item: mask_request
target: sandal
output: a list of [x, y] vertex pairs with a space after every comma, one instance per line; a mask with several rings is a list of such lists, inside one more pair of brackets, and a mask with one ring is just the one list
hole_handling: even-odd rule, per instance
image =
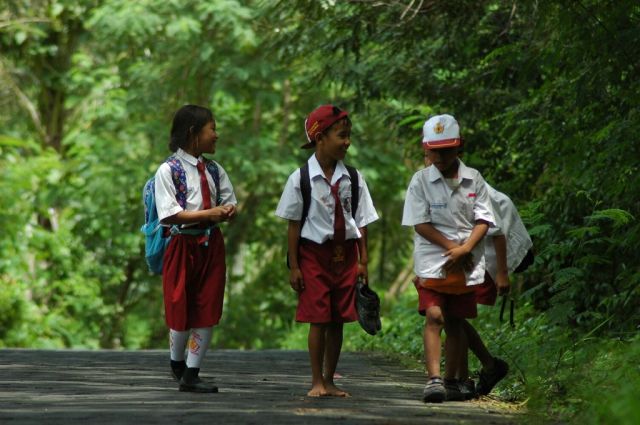
[[423, 391], [423, 401], [425, 402], [440, 403], [444, 401], [446, 397], [446, 394], [444, 382], [441, 377], [430, 377]]

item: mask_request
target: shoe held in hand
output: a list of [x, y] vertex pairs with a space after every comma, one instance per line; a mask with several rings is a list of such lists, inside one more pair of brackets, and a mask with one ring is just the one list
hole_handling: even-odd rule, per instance
[[358, 321], [363, 329], [370, 335], [374, 335], [381, 330], [380, 309], [380, 300], [377, 294], [366, 285], [360, 278], [356, 285], [356, 296], [355, 298], [356, 308], [358, 315]]

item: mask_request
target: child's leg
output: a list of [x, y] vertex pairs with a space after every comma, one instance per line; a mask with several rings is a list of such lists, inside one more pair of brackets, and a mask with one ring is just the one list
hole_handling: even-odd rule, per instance
[[208, 349], [212, 336], [212, 327], [207, 328], [194, 328], [191, 332], [191, 337], [189, 341], [189, 350], [186, 362], [188, 368], [200, 368], [202, 362]]
[[[468, 357], [469, 345], [467, 337], [465, 331], [463, 334], [461, 340], [461, 347], [460, 362], [457, 369], [456, 374], [456, 378], [461, 381], [467, 380], [469, 376], [468, 361]], [[468, 322], [464, 319], [462, 319], [462, 326], [464, 330], [465, 326]]]
[[350, 396], [349, 393], [338, 388], [334, 383], [334, 376], [341, 351], [343, 336], [343, 323], [338, 323], [332, 322], [326, 328], [326, 340], [324, 362], [324, 370], [323, 377], [326, 390], [328, 395], [342, 397]]
[[494, 359], [490, 352], [489, 352], [475, 328], [468, 321], [464, 320], [462, 323], [462, 328], [466, 337], [469, 348], [479, 360], [485, 368], [492, 369], [494, 365]]
[[469, 322], [464, 327], [464, 331], [468, 339], [470, 348], [482, 363], [482, 369], [480, 373], [479, 381], [476, 387], [477, 393], [481, 395], [485, 395], [489, 393], [497, 383], [507, 375], [509, 368], [507, 362], [492, 356], [486, 347], [478, 333]]
[[178, 331], [170, 329], [169, 337], [170, 343], [170, 355], [172, 376], [178, 381], [180, 380], [186, 368], [185, 357], [185, 351], [187, 340], [189, 335], [189, 331]]
[[[469, 374], [468, 360], [469, 346], [467, 338], [464, 329], [465, 323], [467, 323], [466, 319], [461, 319], [462, 325], [461, 349], [460, 360], [456, 373], [457, 384], [462, 398], [466, 400], [473, 398], [476, 394], [474, 381], [470, 379]], [[450, 389], [450, 393], [453, 394]]]
[[189, 342], [189, 349], [186, 362], [187, 367], [180, 381], [180, 390], [183, 391], [209, 393], [218, 392], [218, 388], [214, 385], [208, 384], [202, 381], [198, 376], [201, 364], [207, 351], [212, 335], [212, 327], [207, 328], [195, 328], [191, 330], [191, 336]]
[[445, 318], [444, 328], [446, 333], [445, 350], [445, 356], [446, 360], [445, 365], [445, 379], [450, 380], [455, 379], [457, 370], [459, 368], [462, 358], [463, 351], [466, 351], [463, 335], [462, 320], [454, 317], [449, 316]]
[[324, 396], [328, 394], [324, 383], [322, 370], [325, 350], [326, 324], [320, 324], [310, 323], [308, 338], [308, 349], [310, 358], [312, 373], [312, 388], [307, 394], [308, 396], [315, 397]]
[[444, 319], [440, 306], [431, 306], [426, 311], [426, 319], [423, 336], [425, 358], [427, 373], [429, 377], [440, 377], [441, 340], [440, 338], [441, 332], [444, 326]]

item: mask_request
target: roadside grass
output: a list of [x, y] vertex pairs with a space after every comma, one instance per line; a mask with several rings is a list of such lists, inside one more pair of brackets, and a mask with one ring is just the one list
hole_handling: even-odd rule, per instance
[[[516, 306], [514, 327], [510, 326], [505, 316], [505, 324], [499, 321], [499, 307], [479, 307], [479, 317], [472, 322], [493, 354], [506, 360], [510, 366], [510, 373], [494, 390], [487, 401], [505, 408], [526, 411], [529, 422], [575, 422], [589, 424], [640, 424], [640, 362], [640, 334], [622, 335], [615, 338], [595, 336], [597, 328], [587, 332], [571, 329], [565, 324], [555, 324], [543, 313], [536, 311], [527, 303]], [[423, 368], [422, 330], [424, 319], [416, 313], [417, 300], [414, 291], [407, 291], [397, 300], [385, 303], [383, 315], [383, 329], [377, 336], [370, 336], [353, 324], [345, 326], [344, 350], [361, 350], [382, 352], [411, 368]], [[470, 354], [470, 371], [478, 372], [481, 364]], [[304, 345], [295, 348], [306, 348], [306, 327], [299, 327], [304, 329]]]

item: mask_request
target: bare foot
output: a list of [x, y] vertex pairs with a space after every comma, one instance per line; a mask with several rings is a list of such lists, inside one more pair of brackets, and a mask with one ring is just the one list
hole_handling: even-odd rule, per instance
[[317, 384], [312, 386], [311, 390], [307, 393], [307, 396], [312, 397], [321, 397], [329, 395], [324, 385], [322, 384]]
[[326, 390], [328, 396], [341, 397], [351, 397], [351, 394], [339, 388], [332, 383], [330, 384], [325, 384]]

